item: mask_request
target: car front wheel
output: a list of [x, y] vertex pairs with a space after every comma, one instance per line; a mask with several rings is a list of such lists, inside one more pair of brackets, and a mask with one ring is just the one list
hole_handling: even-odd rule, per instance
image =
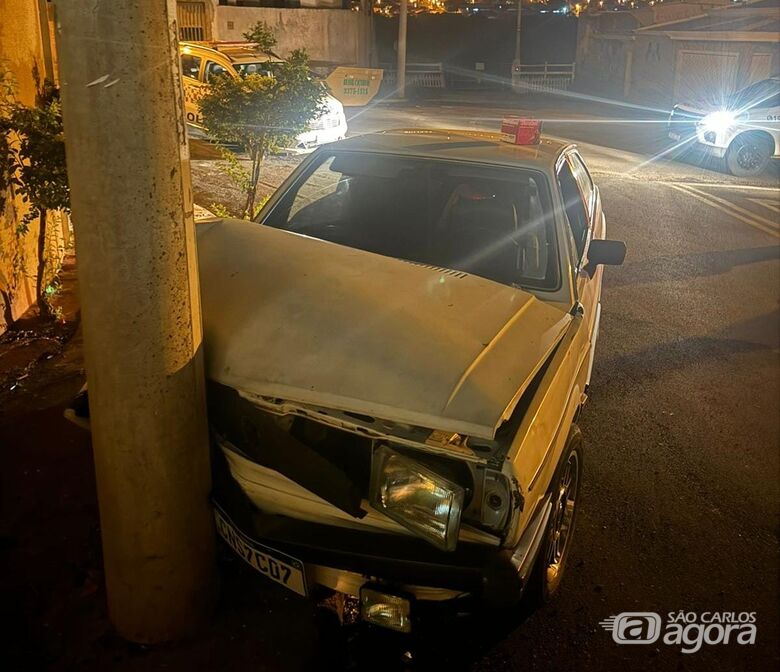
[[555, 475], [550, 486], [550, 491], [552, 507], [544, 538], [538, 554], [527, 591], [528, 598], [538, 604], [545, 603], [558, 591], [570, 551], [579, 501], [583, 459], [583, 440], [579, 427], [575, 424], [571, 428], [568, 440]]
[[729, 172], [733, 175], [741, 177], [747, 177], [759, 175], [767, 166], [771, 157], [773, 149], [770, 139], [762, 134], [754, 133], [744, 133], [733, 140], [727, 150], [725, 157]]

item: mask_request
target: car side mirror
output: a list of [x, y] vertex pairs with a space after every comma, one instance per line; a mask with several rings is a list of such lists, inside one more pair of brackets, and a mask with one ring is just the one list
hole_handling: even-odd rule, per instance
[[588, 263], [584, 270], [591, 276], [598, 265], [622, 265], [624, 261], [626, 253], [626, 244], [622, 241], [597, 239], [592, 239], [588, 247], [587, 254]]

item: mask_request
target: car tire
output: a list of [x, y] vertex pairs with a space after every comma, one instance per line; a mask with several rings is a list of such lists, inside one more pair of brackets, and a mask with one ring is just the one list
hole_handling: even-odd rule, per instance
[[534, 608], [545, 604], [558, 592], [570, 552], [580, 498], [583, 466], [583, 440], [581, 431], [576, 424], [572, 424], [566, 444], [548, 492], [551, 496], [553, 506], [541, 545], [525, 591], [524, 597], [529, 606]]
[[725, 154], [726, 166], [732, 175], [740, 177], [749, 177], [761, 174], [766, 168], [772, 155], [773, 149], [770, 138], [760, 133], [743, 133], [735, 138], [729, 146]]

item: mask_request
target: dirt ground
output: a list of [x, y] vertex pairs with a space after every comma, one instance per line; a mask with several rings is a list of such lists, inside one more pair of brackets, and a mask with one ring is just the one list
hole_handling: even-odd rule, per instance
[[[194, 202], [213, 211], [215, 204], [223, 207], [234, 216], [240, 216], [244, 200], [239, 188], [228, 178], [224, 170], [226, 163], [219, 158], [219, 152], [206, 141], [191, 139], [191, 168]], [[257, 196], [258, 203], [274, 191], [300, 161], [302, 155], [288, 155], [272, 156], [265, 161], [262, 167]], [[244, 166], [248, 166], [248, 161], [239, 159]]]

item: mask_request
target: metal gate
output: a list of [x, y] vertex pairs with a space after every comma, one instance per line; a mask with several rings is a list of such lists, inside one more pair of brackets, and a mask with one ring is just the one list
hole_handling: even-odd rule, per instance
[[568, 90], [575, 77], [575, 63], [553, 64], [543, 63], [545, 64], [526, 64], [512, 65], [512, 88], [517, 92], [531, 91], [548, 92], [564, 91]]
[[179, 1], [177, 4], [177, 17], [179, 29], [179, 39], [187, 41], [204, 41], [211, 38], [210, 31], [210, 27], [207, 17], [205, 2], [187, 2]]
[[[445, 84], [444, 71], [441, 63], [406, 63], [406, 85], [412, 88], [445, 88]], [[394, 64], [381, 64], [384, 71], [382, 83], [383, 89], [394, 89], [397, 85], [397, 73]]]

